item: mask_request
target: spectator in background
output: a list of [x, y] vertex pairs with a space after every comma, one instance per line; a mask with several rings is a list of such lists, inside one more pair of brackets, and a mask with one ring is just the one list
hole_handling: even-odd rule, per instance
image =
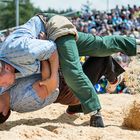
[[[92, 28], [96, 29], [96, 34], [99, 35], [103, 35], [101, 36], [107, 35], [109, 31], [112, 31], [108, 34], [110, 35], [117, 34], [124, 34], [123, 30], [128, 30], [127, 35], [126, 33], [127, 37], [130, 33], [131, 35], [131, 30], [134, 28], [140, 28], [140, 17], [139, 15], [140, 11], [140, 7], [139, 7], [135, 5], [132, 8], [128, 3], [128, 6], [126, 7], [122, 6], [120, 9], [118, 5], [116, 5], [116, 8], [110, 10], [112, 11], [109, 13], [97, 11], [96, 10], [92, 13], [88, 13], [88, 15], [89, 16], [84, 16], [84, 12], [83, 14], [80, 18], [80, 28], [77, 28], [78, 30], [79, 31], [92, 33]], [[79, 25], [76, 21], [74, 25], [77, 27], [79, 27]], [[74, 21], [79, 20], [79, 16], [76, 20]], [[106, 26], [106, 28], [104, 28], [104, 23]], [[87, 15], [87, 13], [85, 14]]]

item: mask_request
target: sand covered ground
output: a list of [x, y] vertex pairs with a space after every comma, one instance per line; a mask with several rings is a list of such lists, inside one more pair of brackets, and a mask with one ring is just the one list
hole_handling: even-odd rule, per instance
[[65, 113], [66, 106], [58, 104], [53, 104], [44, 108], [44, 109], [35, 112], [22, 114], [17, 113], [13, 111], [8, 121], [4, 124], [0, 125], [0, 140], [140, 140], [140, 130], [135, 130], [122, 126], [124, 120], [125, 114], [127, 114], [126, 110], [129, 111], [129, 106], [136, 100], [140, 98], [140, 61], [139, 57], [133, 59], [125, 76], [130, 80], [126, 83], [130, 86], [132, 95], [128, 94], [106, 94], [98, 95], [101, 101], [103, 118], [104, 118], [105, 128], [97, 128], [89, 127], [89, 116], [80, 114], [75, 115], [71, 116], [66, 114]]

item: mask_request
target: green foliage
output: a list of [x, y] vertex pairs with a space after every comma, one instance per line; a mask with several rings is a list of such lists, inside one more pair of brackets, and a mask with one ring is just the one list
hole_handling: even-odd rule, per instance
[[20, 5], [20, 22], [19, 20], [20, 24], [20, 25], [24, 23], [33, 16], [37, 13], [41, 11], [40, 9], [34, 7], [32, 3], [30, 3], [30, 0], [27, 1], [27, 0], [26, 1], [26, 5]]
[[[0, 30], [7, 29], [13, 27], [17, 26], [16, 25], [16, 9], [15, 0], [6, 0], [10, 2], [4, 2], [0, 1]], [[22, 1], [24, 0], [19, 0], [19, 23], [20, 25], [23, 24], [33, 16], [38, 13], [43, 12], [52, 13], [61, 14], [68, 13], [74, 11], [71, 8], [66, 10], [57, 11], [54, 9], [50, 9], [52, 8], [47, 9], [44, 11], [42, 11], [38, 8], [34, 7], [32, 3], [31, 4], [30, 0], [26, 0], [24, 4]]]
[[[0, 13], [0, 30], [8, 28], [15, 27], [16, 25], [16, 17], [15, 10], [16, 12], [15, 0], [13, 0], [13, 1], [5, 3], [4, 2], [0, 2], [0, 11], [3, 11], [1, 12]], [[41, 11], [41, 10], [37, 8], [35, 8], [31, 2], [29, 1], [31, 0], [26, 0], [26, 3], [24, 4], [20, 3], [19, 6], [19, 23], [20, 25], [24, 23], [34, 15], [36, 15], [34, 14]]]
[[13, 2], [7, 4], [3, 4], [1, 5], [0, 3], [0, 11], [3, 11], [1, 12], [0, 13], [0, 22], [1, 20], [0, 25], [0, 29], [2, 29], [15, 26], [16, 25], [13, 25], [15, 20], [15, 16], [14, 12], [15, 6]]

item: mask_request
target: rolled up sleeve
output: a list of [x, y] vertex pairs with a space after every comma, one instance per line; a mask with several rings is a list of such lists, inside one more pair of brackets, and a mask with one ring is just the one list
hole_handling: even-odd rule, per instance
[[52, 41], [46, 40], [32, 39], [30, 42], [30, 44], [28, 44], [30, 48], [30, 53], [35, 57], [33, 58], [40, 60], [38, 61], [45, 60], [49, 59], [53, 52], [56, 51], [56, 44]]

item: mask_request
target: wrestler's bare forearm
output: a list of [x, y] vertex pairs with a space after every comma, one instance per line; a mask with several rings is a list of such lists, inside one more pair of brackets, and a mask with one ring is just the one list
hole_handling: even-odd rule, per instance
[[58, 74], [59, 62], [58, 53], [56, 50], [51, 56], [49, 59], [50, 66], [51, 72], [50, 79], [54, 79], [57, 78]]
[[46, 60], [42, 61], [41, 62], [42, 65], [41, 70], [42, 80], [46, 80], [48, 77], [49, 79], [51, 74], [50, 69], [50, 65], [48, 61]]
[[[43, 85], [44, 86], [40, 86], [40, 81], [38, 81], [33, 84], [33, 88], [36, 92], [38, 96], [42, 99], [44, 99], [49, 95], [48, 92], [47, 87]], [[48, 61], [47, 60], [43, 60], [42, 62], [41, 60], [41, 70], [42, 80], [45, 80], [49, 78], [50, 76], [50, 66]]]
[[[41, 99], [44, 99], [52, 93], [52, 89], [53, 90], [57, 89], [54, 87], [53, 81], [50, 80], [51, 71], [50, 70], [50, 65], [48, 61], [46, 60], [42, 61], [41, 60], [42, 68], [41, 73], [42, 77], [42, 81], [40, 81], [42, 82], [38, 81], [33, 84], [33, 88]], [[44, 83], [41, 85], [40, 87], [40, 83]]]
[[[48, 95], [52, 94], [56, 89], [58, 86], [58, 69], [59, 65], [58, 54], [56, 50], [51, 56], [49, 60], [48, 59], [50, 70], [50, 74], [49, 78], [45, 79], [45, 77], [43, 74], [42, 78], [43, 76], [43, 81], [40, 82], [40, 86], [45, 86], [48, 93]], [[42, 70], [42, 74], [44, 73], [46, 75], [45, 73], [45, 69], [44, 72]]]

